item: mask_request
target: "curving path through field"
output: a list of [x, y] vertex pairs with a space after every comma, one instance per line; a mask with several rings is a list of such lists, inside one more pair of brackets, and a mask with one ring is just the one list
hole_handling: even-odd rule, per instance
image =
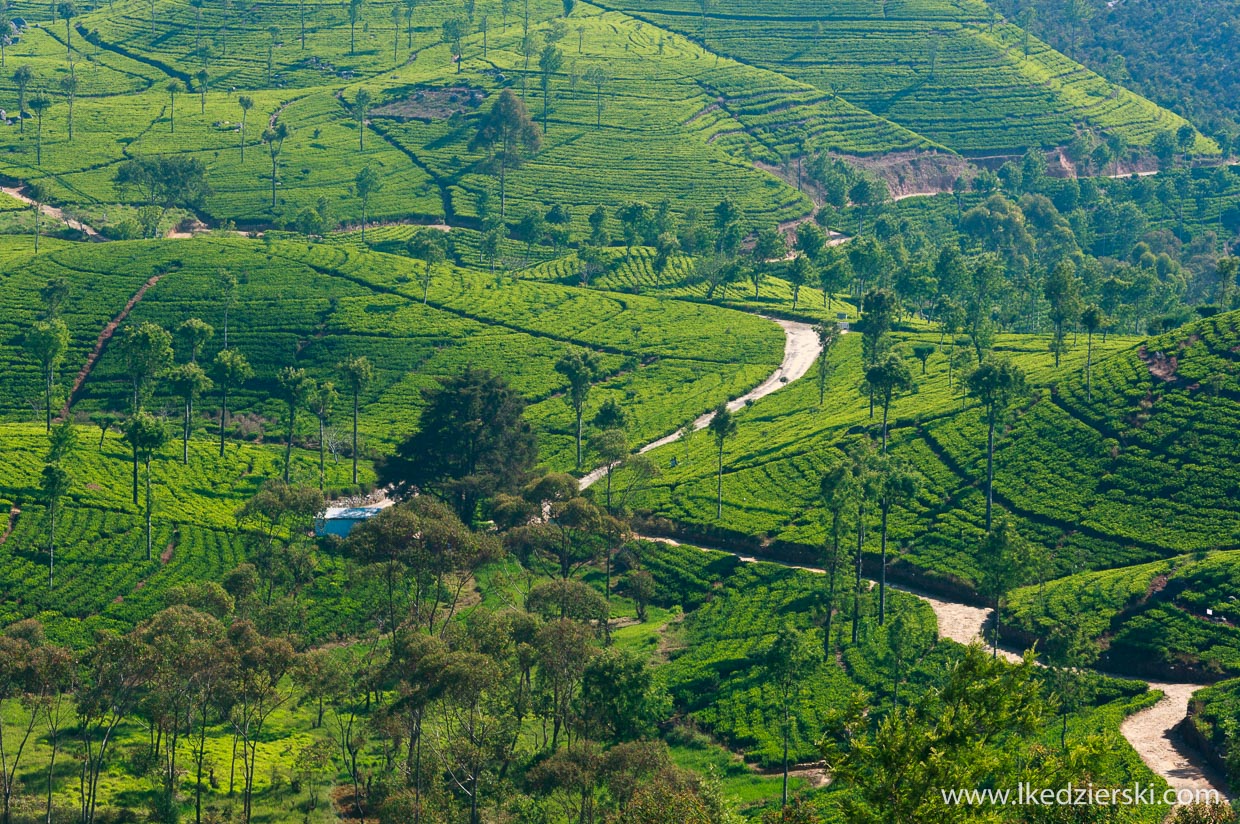
[[[91, 240], [103, 240], [102, 236], [90, 225], [66, 217], [62, 209], [46, 204], [41, 204], [40, 211], [47, 216], [62, 221], [71, 228], [81, 232]], [[36, 202], [15, 187], [0, 187], [0, 191], [9, 196], [28, 205], [35, 206]]]
[[[784, 330], [786, 338], [783, 360], [775, 372], [753, 389], [728, 403], [727, 408], [734, 412], [753, 402], [770, 395], [807, 374], [822, 352], [817, 333], [811, 324], [761, 316], [776, 323]], [[683, 431], [679, 430], [640, 448], [639, 454], [643, 454], [663, 446], [679, 441], [683, 436]], [[603, 466], [592, 471], [580, 479], [580, 489], [586, 489], [604, 477], [609, 467]], [[694, 431], [705, 429], [714, 417], [713, 410], [696, 419], [693, 423]]]
[[[1226, 783], [1203, 766], [1200, 759], [1190, 754], [1176, 728], [1186, 718], [1190, 696], [1205, 685], [1149, 682], [1150, 688], [1163, 692], [1164, 696], [1158, 703], [1127, 718], [1121, 725], [1121, 732], [1148, 766], [1176, 790], [1214, 790], [1227, 799]], [[816, 332], [811, 324], [773, 319], [784, 329], [786, 337], [784, 357], [778, 369], [751, 391], [729, 403], [728, 408], [734, 412], [748, 403], [770, 395], [809, 372], [821, 351]], [[984, 637], [984, 629], [991, 616], [991, 610], [949, 600], [907, 587], [891, 585], [895, 589], [914, 595], [928, 603], [935, 613], [940, 637], [968, 645], [979, 640], [990, 649]], [[605, 477], [608, 467], [603, 466], [584, 476], [579, 484], [583, 490]], [[644, 446], [639, 452], [644, 453], [679, 440], [683, 433], [679, 431]], [[694, 430], [704, 429], [715, 414], [710, 412], [693, 421]], [[1000, 648], [996, 653], [1013, 662], [1023, 660], [1016, 652]], [[638, 535], [642, 539], [678, 546], [678, 541], [662, 537]], [[720, 549], [736, 556], [743, 562], [755, 562], [762, 559]], [[783, 565], [821, 574], [821, 568], [788, 564]]]

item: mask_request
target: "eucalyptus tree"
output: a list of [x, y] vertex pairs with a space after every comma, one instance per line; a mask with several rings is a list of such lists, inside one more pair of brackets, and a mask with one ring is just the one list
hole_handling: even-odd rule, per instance
[[1095, 334], [1106, 325], [1106, 319], [1101, 309], [1095, 304], [1089, 304], [1081, 314], [1081, 324], [1087, 335], [1087, 355], [1085, 369], [1087, 400], [1092, 402], [1092, 341]]
[[241, 95], [238, 99], [238, 103], [242, 111], [241, 121], [239, 131], [239, 139], [241, 159], [241, 163], [244, 164], [245, 158], [245, 134], [247, 114], [253, 106], [254, 102], [252, 97], [245, 95]]
[[594, 381], [599, 377], [599, 364], [596, 356], [588, 350], [575, 350], [565, 354], [555, 363], [555, 370], [567, 379], [568, 385], [564, 399], [573, 411], [575, 419], [576, 468], [580, 471], [582, 464], [583, 422], [584, 412]]
[[506, 214], [506, 173], [509, 168], [519, 168], [526, 156], [537, 153], [541, 146], [541, 133], [530, 117], [524, 103], [509, 89], [504, 89], [488, 113], [483, 116], [477, 132], [470, 145], [471, 150], [486, 148], [490, 159], [498, 163], [501, 207], [501, 218]]
[[865, 374], [865, 383], [872, 396], [877, 395], [883, 413], [881, 434], [882, 454], [887, 454], [889, 411], [894, 399], [906, 392], [912, 387], [912, 376], [906, 362], [899, 354], [891, 352], [881, 361], [869, 367]]
[[295, 430], [298, 409], [304, 404], [313, 387], [313, 383], [304, 369], [286, 366], [277, 373], [277, 384], [287, 409], [287, 422], [283, 477], [285, 483], [289, 483], [292, 444]]
[[722, 494], [723, 460], [726, 441], [735, 434], [738, 428], [737, 423], [732, 413], [728, 408], [726, 403], [721, 403], [716, 409], [707, 427], [713, 436], [717, 447], [717, 506], [716, 519], [722, 518]]
[[987, 534], [991, 531], [992, 525], [995, 435], [997, 424], [1013, 400], [1025, 390], [1026, 383], [1024, 371], [1009, 360], [992, 357], [983, 363], [968, 376], [967, 383], [969, 395], [982, 404], [988, 427], [987, 442], [987, 472], [985, 521]]
[[363, 0], [348, 0], [348, 17], [350, 28], [350, 55], [355, 54], [355, 31], [356, 25], [360, 18], [363, 5]]
[[67, 106], [67, 137], [71, 143], [74, 138], [74, 108], [79, 85], [76, 74], [71, 69], [70, 73], [62, 77], [58, 84], [61, 91], [64, 95]]
[[828, 467], [821, 478], [819, 490], [820, 498], [830, 516], [824, 563], [828, 587], [824, 621], [824, 657], [830, 659], [832, 626], [837, 602], [837, 591], [839, 567], [841, 558], [841, 540], [846, 516], [856, 505], [856, 497], [859, 492], [853, 474], [845, 461], [837, 460]]
[[26, 108], [26, 97], [29, 86], [34, 80], [34, 71], [27, 65], [20, 65], [13, 74], [13, 81], [18, 93], [19, 131], [24, 134], [24, 116]]
[[332, 381], [324, 381], [315, 385], [310, 393], [309, 400], [310, 407], [318, 422], [319, 434], [319, 490], [325, 489], [325, 462], [326, 432], [339, 395]]
[[36, 321], [26, 335], [25, 346], [32, 359], [38, 364], [41, 372], [44, 391], [45, 419], [45, 430], [51, 433], [53, 397], [56, 373], [67, 351], [69, 342], [69, 334], [66, 324], [58, 317], [50, 320]]
[[875, 463], [875, 478], [879, 501], [880, 515], [880, 565], [879, 588], [879, 610], [878, 617], [880, 626], [885, 623], [888, 556], [888, 528], [890, 511], [895, 504], [908, 501], [913, 498], [917, 490], [917, 477], [904, 462], [883, 454], [878, 457]]
[[596, 129], [601, 128], [601, 117], [603, 109], [603, 89], [608, 81], [608, 77], [601, 67], [596, 66], [592, 66], [583, 74], [583, 79], [588, 83], [594, 87], [596, 100]]
[[553, 75], [560, 71], [563, 65], [563, 53], [559, 48], [551, 44], [547, 44], [542, 51], [539, 58], [539, 67], [543, 97], [543, 132], [546, 133], [548, 129], [550, 80]]
[[217, 353], [213, 366], [213, 374], [221, 395], [219, 433], [219, 455], [223, 458], [225, 451], [225, 438], [229, 412], [229, 394], [230, 390], [241, 386], [255, 374], [244, 354], [236, 350], [226, 348]]
[[51, 107], [52, 103], [51, 98], [41, 92], [37, 92], [29, 101], [30, 108], [35, 113], [36, 119], [36, 165], [41, 166], [42, 135], [43, 129], [43, 118], [46, 111]]
[[278, 122], [273, 126], [264, 131], [261, 138], [263, 143], [267, 145], [271, 163], [271, 208], [274, 214], [277, 206], [278, 159], [281, 153], [283, 144], [289, 133], [287, 126], [283, 122]]
[[141, 459], [145, 469], [145, 534], [146, 558], [149, 562], [153, 558], [152, 545], [152, 489], [151, 464], [153, 456], [167, 443], [168, 433], [164, 423], [146, 411], [140, 411], [128, 420], [124, 427], [124, 439]]
[[204, 346], [214, 337], [214, 328], [209, 324], [199, 318], [188, 318], [179, 325], [176, 332], [176, 336], [182, 343], [188, 355], [187, 360], [192, 363], [197, 363]]
[[364, 139], [366, 120], [367, 115], [372, 99], [371, 93], [364, 88], [357, 91], [351, 110], [355, 120], [357, 121], [359, 133], [359, 152], [364, 152]]
[[350, 356], [337, 364], [336, 368], [350, 394], [352, 403], [352, 484], [358, 484], [358, 428], [360, 395], [373, 379], [373, 368], [369, 359], [364, 356]]
[[[135, 416], [143, 410], [145, 400], [151, 391], [155, 380], [172, 363], [172, 335], [156, 324], [149, 322], [125, 327], [121, 335], [120, 346], [125, 364], [124, 371], [131, 384], [131, 413]], [[134, 504], [138, 504], [138, 481], [139, 449], [130, 442], [133, 447], [132, 498]]]
[[828, 380], [832, 370], [830, 359], [832, 350], [841, 337], [842, 332], [837, 322], [825, 322], [814, 327], [821, 350], [817, 362], [817, 383], [819, 398], [818, 404], [821, 409], [825, 401], [825, 394]]
[[429, 290], [434, 272], [434, 267], [445, 262], [447, 258], [447, 238], [443, 232], [435, 229], [424, 227], [417, 229], [406, 245], [406, 249], [409, 255], [423, 263], [422, 282], [424, 294], [424, 305], [428, 304]]
[[168, 373], [168, 380], [174, 392], [183, 402], [183, 436], [182, 463], [188, 465], [188, 443], [191, 435], [194, 404], [202, 395], [214, 388], [214, 383], [198, 363], [192, 361], [173, 368]]
[[185, 89], [184, 85], [180, 80], [174, 79], [167, 83], [165, 88], [169, 95], [169, 113], [170, 133], [175, 133], [175, 128], [176, 100], [177, 94]]
[[362, 207], [361, 239], [364, 244], [367, 225], [370, 198], [381, 189], [383, 185], [378, 173], [368, 164], [357, 173], [354, 182], [354, 192], [361, 201]]

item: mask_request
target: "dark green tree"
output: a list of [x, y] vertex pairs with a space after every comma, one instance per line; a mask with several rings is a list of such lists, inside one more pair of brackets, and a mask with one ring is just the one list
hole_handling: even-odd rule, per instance
[[424, 405], [418, 431], [400, 443], [393, 454], [378, 465], [379, 484], [391, 484], [399, 495], [419, 491], [434, 494], [450, 504], [464, 522], [471, 523], [481, 501], [499, 492], [515, 489], [522, 483], [537, 460], [537, 442], [531, 427], [524, 417], [525, 400], [501, 378], [483, 369], [470, 367], [460, 374], [442, 379], [438, 386], [423, 390]]

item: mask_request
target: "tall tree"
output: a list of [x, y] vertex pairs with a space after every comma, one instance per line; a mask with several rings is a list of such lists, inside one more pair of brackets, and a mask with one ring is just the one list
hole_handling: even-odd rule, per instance
[[1010, 404], [1026, 388], [1024, 371], [1007, 359], [991, 358], [983, 363], [971, 373], [967, 380], [969, 394], [982, 404], [988, 425], [987, 446], [987, 489], [985, 519], [987, 534], [991, 531], [992, 524], [995, 432], [998, 422]]
[[168, 374], [169, 382], [175, 394], [183, 400], [183, 438], [182, 463], [188, 465], [188, 443], [191, 435], [194, 405], [198, 398], [213, 388], [214, 384], [199, 364], [193, 361], [172, 368]]
[[487, 114], [483, 116], [477, 132], [471, 143], [471, 150], [485, 147], [490, 157], [499, 164], [499, 173], [501, 208], [501, 217], [506, 214], [506, 173], [509, 168], [519, 168], [526, 156], [537, 152], [541, 146], [541, 134], [537, 126], [531, 119], [524, 103], [509, 89], [504, 89]]
[[350, 28], [350, 55], [355, 54], [355, 27], [360, 18], [363, 5], [363, 0], [348, 0], [348, 17]]
[[231, 389], [239, 387], [246, 381], [253, 377], [254, 373], [245, 355], [234, 349], [222, 349], [216, 356], [213, 367], [215, 381], [220, 390], [221, 396], [219, 435], [219, 455], [223, 458], [225, 451], [225, 440], [229, 411], [229, 393]]
[[1051, 348], [1054, 355], [1055, 368], [1059, 368], [1061, 355], [1065, 348], [1066, 329], [1069, 324], [1076, 322], [1082, 311], [1079, 280], [1076, 276], [1075, 266], [1069, 261], [1062, 261], [1054, 267], [1047, 279], [1043, 290], [1050, 307], [1050, 317], [1054, 326], [1054, 334]]
[[781, 732], [783, 748], [783, 769], [782, 806], [787, 807], [789, 796], [789, 743], [791, 735], [792, 715], [807, 679], [814, 671], [814, 656], [803, 634], [791, 626], [785, 625], [779, 632], [763, 656], [762, 666], [780, 698]]
[[461, 73], [463, 61], [463, 40], [469, 33], [469, 21], [465, 18], [454, 17], [443, 21], [441, 37], [443, 43], [448, 44], [451, 50], [453, 61], [456, 66], [456, 72]]
[[826, 554], [824, 566], [828, 587], [824, 618], [824, 658], [829, 660], [832, 648], [831, 641], [833, 620], [837, 602], [837, 587], [841, 549], [841, 539], [847, 512], [856, 506], [856, 497], [859, 491], [852, 473], [845, 461], [836, 461], [830, 465], [824, 473], [820, 482], [820, 497], [830, 517], [830, 521], [826, 541]]
[[36, 321], [26, 336], [25, 342], [26, 348], [41, 370], [44, 389], [45, 421], [46, 432], [51, 433], [53, 396], [56, 373], [68, 348], [69, 336], [67, 325], [57, 317], [46, 321]]
[[368, 164], [357, 173], [354, 182], [354, 191], [362, 203], [362, 226], [361, 239], [364, 244], [367, 224], [368, 207], [371, 196], [382, 189], [382, 182], [378, 173]]
[[580, 471], [582, 464], [583, 421], [585, 406], [594, 382], [598, 377], [599, 365], [595, 354], [587, 350], [577, 350], [564, 354], [555, 365], [555, 369], [569, 382], [565, 395], [565, 401], [573, 411], [575, 418], [576, 468]]
[[596, 99], [596, 129], [601, 128], [601, 116], [603, 109], [603, 97], [602, 92], [604, 87], [608, 81], [608, 76], [601, 67], [596, 66], [592, 66], [583, 74], [583, 79], [588, 83], [594, 87]]
[[[131, 414], [135, 416], [143, 410], [145, 400], [152, 389], [154, 381], [172, 362], [172, 335], [156, 324], [149, 322], [124, 327], [120, 342], [125, 362], [125, 373], [131, 383]], [[132, 498], [134, 505], [138, 504], [138, 477], [139, 451], [135, 446], [132, 455]]]
[[364, 139], [367, 115], [372, 99], [370, 92], [364, 88], [358, 91], [355, 97], [351, 110], [358, 125], [359, 139], [359, 152], [364, 152]]
[[708, 426], [715, 440], [717, 451], [717, 506], [716, 519], [722, 518], [722, 493], [723, 461], [724, 451], [727, 439], [737, 432], [737, 423], [726, 403], [721, 403], [716, 409]]
[[124, 439], [141, 458], [145, 469], [145, 530], [146, 560], [152, 560], [152, 489], [151, 466], [152, 458], [168, 441], [168, 432], [163, 422], [145, 411], [139, 411], [126, 422], [124, 429]]
[[175, 134], [175, 128], [176, 100], [177, 94], [184, 90], [184, 85], [180, 80], [174, 79], [167, 83], [165, 88], [169, 95], [169, 112], [170, 132]]
[[75, 73], [71, 72], [60, 79], [59, 84], [60, 90], [64, 94], [67, 106], [67, 136], [70, 143], [74, 138], [74, 107], [79, 84]]
[[825, 395], [828, 379], [832, 370], [830, 359], [831, 352], [842, 334], [838, 323], [832, 322], [825, 322], [814, 327], [821, 350], [817, 363], [817, 382], [819, 397], [819, 407], [821, 408], [825, 401]]
[[45, 506], [48, 523], [48, 588], [54, 587], [54, 568], [56, 532], [57, 520], [60, 514], [60, 506], [71, 485], [70, 476], [60, 462], [49, 462], [44, 466], [39, 485], [39, 500]]
[[909, 500], [915, 495], [917, 487], [917, 478], [905, 464], [884, 454], [875, 462], [876, 480], [880, 506], [880, 566], [879, 589], [879, 625], [885, 624], [888, 557], [888, 525], [891, 508], [895, 505]]
[[26, 97], [28, 89], [34, 78], [34, 71], [27, 65], [21, 65], [14, 71], [13, 80], [18, 92], [19, 131], [24, 133], [24, 118], [26, 107]]
[[546, 133], [548, 128], [549, 94], [551, 77], [560, 71], [563, 65], [563, 53], [558, 47], [549, 43], [544, 48], [539, 57], [539, 67], [543, 96], [543, 132]]
[[444, 232], [434, 229], [422, 227], [416, 230], [406, 245], [406, 249], [410, 256], [423, 262], [422, 284], [424, 288], [424, 305], [428, 303], [429, 291], [435, 266], [439, 265], [445, 262], [447, 258], [447, 238]]
[[981, 594], [989, 599], [993, 607], [992, 622], [992, 656], [997, 657], [1000, 640], [1000, 615], [1004, 600], [1010, 591], [1024, 583], [1025, 565], [1030, 556], [1029, 549], [1025, 547], [1010, 518], [1005, 515], [983, 540], [978, 552], [977, 560], [982, 572], [979, 589]]
[[244, 166], [246, 140], [245, 136], [247, 115], [254, 104], [253, 98], [247, 95], [242, 95], [237, 99], [242, 112], [241, 121], [239, 129], [239, 139], [241, 162]]
[[413, 31], [413, 17], [417, 7], [419, 0], [400, 0], [404, 9], [407, 38], [407, 46], [411, 51], [413, 47], [412, 37]]
[[298, 409], [305, 404], [306, 399], [313, 388], [313, 383], [304, 369], [287, 366], [281, 369], [277, 375], [277, 383], [280, 390], [280, 394], [286, 405], [288, 418], [287, 422], [283, 477], [285, 484], [289, 483], [292, 444], [295, 430]]
[[204, 346], [214, 337], [214, 328], [209, 324], [199, 318], [191, 317], [182, 322], [177, 329], [176, 335], [182, 344], [188, 355], [188, 362], [197, 363]]
[[336, 368], [349, 392], [352, 402], [352, 442], [351, 446], [352, 462], [352, 483], [356, 485], [358, 481], [358, 427], [360, 394], [369, 384], [373, 378], [373, 366], [366, 356], [350, 356], [338, 363]]
[[867, 369], [865, 374], [866, 384], [872, 396], [877, 395], [883, 413], [882, 422], [882, 454], [886, 454], [888, 438], [888, 424], [890, 407], [894, 399], [911, 389], [913, 382], [912, 376], [905, 360], [897, 353], [891, 352], [880, 362]]
[[319, 490], [325, 489], [325, 455], [326, 433], [335, 405], [339, 398], [339, 394], [331, 381], [324, 381], [316, 385], [310, 395], [309, 401], [311, 409], [315, 415], [319, 425]]
[[271, 163], [271, 208], [274, 213], [277, 207], [277, 196], [276, 191], [278, 176], [278, 160], [283, 144], [289, 133], [286, 124], [278, 121], [274, 126], [264, 130], [261, 139], [267, 145]]
[[42, 134], [43, 120], [43, 116], [52, 103], [51, 99], [40, 91], [31, 97], [29, 104], [36, 117], [36, 165], [41, 165]]
[[1087, 356], [1085, 369], [1087, 396], [1087, 400], [1092, 402], [1092, 339], [1097, 332], [1104, 327], [1106, 320], [1102, 310], [1095, 304], [1091, 304], [1083, 310], [1081, 317], [1081, 324], [1087, 335]]

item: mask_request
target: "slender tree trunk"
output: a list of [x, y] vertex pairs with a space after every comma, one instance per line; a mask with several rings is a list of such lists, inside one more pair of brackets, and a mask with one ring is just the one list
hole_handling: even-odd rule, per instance
[[[245, 134], [246, 116], [247, 112], [243, 108], [241, 126], [239, 131], [240, 147], [240, 157], [242, 165], [244, 165], [245, 159]], [[227, 348], [227, 342], [225, 337], [224, 343], [224, 347]]]
[[49, 367], [46, 374], [45, 397], [45, 429], [47, 433], [50, 433], [52, 417], [53, 370]]
[[320, 416], [319, 423], [319, 452], [320, 490], [323, 490], [325, 486], [325, 442], [324, 431], [325, 429], [323, 420]]
[[1093, 333], [1092, 330], [1087, 333], [1087, 354], [1086, 373], [1087, 395], [1087, 400], [1092, 403], [1092, 341]]
[[145, 462], [145, 518], [146, 540], [146, 555], [148, 561], [152, 560], [152, 495], [151, 472], [151, 457], [148, 452]]
[[286, 441], [283, 479], [286, 484], [289, 482], [292, 444], [294, 433], [296, 417], [295, 408], [290, 402], [289, 415], [289, 421]]
[[222, 396], [220, 422], [219, 436], [220, 440], [219, 447], [219, 454], [222, 458], [225, 453], [225, 436], [228, 413], [228, 398], [227, 385], [225, 384], [222, 389]]
[[54, 586], [54, 557], [55, 535], [57, 508], [56, 503], [52, 502], [49, 507], [49, 543], [48, 547], [49, 561], [49, 589]]
[[887, 563], [888, 518], [890, 506], [889, 502], [885, 497], [881, 507], [881, 537], [879, 593], [879, 623], [881, 627], [885, 622], [885, 607]]
[[190, 435], [192, 408], [192, 400], [187, 396], [185, 404], [185, 411], [183, 437], [183, 465], [188, 465], [188, 443]]
[[355, 486], [358, 482], [358, 428], [359, 406], [359, 391], [355, 390], [353, 394], [352, 451], [352, 482]]
[[986, 531], [988, 535], [991, 531], [992, 525], [993, 493], [994, 469], [994, 437], [996, 422], [993, 410], [990, 415], [988, 431], [987, 462], [987, 492], [985, 513]]
[[865, 508], [863, 504], [859, 509], [856, 560], [856, 584], [854, 592], [854, 601], [852, 621], [852, 645], [857, 645], [859, 638], [860, 599], [863, 580], [862, 572], [864, 537], [864, 522]]
[[789, 761], [789, 713], [787, 705], [787, 699], [785, 699], [783, 733], [783, 767], [782, 808], [786, 808], [788, 803]]
[[721, 443], [718, 450], [717, 494], [717, 519], [721, 519], [722, 511], [722, 484], [723, 462], [723, 444]]

